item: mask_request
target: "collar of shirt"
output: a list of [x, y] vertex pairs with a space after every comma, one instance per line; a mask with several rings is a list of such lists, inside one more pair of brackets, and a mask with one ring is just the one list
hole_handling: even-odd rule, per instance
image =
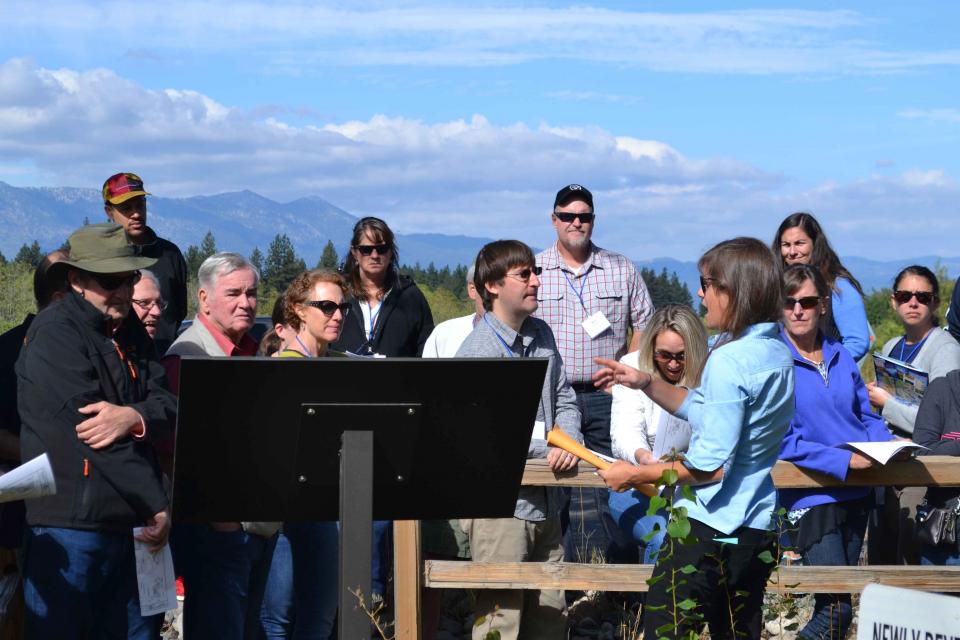
[[484, 316], [489, 322], [490, 327], [512, 348], [515, 344], [519, 334], [523, 347], [523, 352], [525, 355], [535, 337], [535, 330], [533, 321], [529, 317], [524, 320], [519, 332], [500, 321], [493, 312], [488, 312]]
[[603, 269], [607, 267], [604, 252], [602, 249], [591, 243], [591, 252], [587, 259], [576, 273], [566, 264], [561, 255], [558, 248], [558, 243], [554, 243], [545, 253], [541, 264], [539, 265], [545, 270], [549, 270], [562, 269], [578, 277], [585, 275], [593, 268]]
[[200, 313], [196, 316], [207, 330], [208, 330], [224, 353], [229, 357], [240, 356], [252, 356], [256, 354], [258, 344], [249, 334], [245, 333], [241, 338], [239, 343], [235, 343], [225, 334], [208, 320], [204, 314]]

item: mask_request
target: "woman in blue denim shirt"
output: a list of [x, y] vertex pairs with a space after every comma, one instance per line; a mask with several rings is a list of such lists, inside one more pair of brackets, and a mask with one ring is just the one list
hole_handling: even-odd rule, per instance
[[[691, 527], [689, 544], [674, 545], [673, 554], [662, 554], [654, 570], [654, 581], [648, 594], [644, 626], [646, 638], [664, 637], [657, 629], [674, 622], [673, 602], [690, 598], [698, 604], [703, 623], [681, 621], [666, 637], [678, 637], [701, 631], [704, 622], [709, 623], [712, 637], [761, 636], [763, 591], [774, 565], [766, 553], [775, 547], [771, 531], [776, 492], [770, 475], [794, 412], [794, 376], [792, 354], [779, 338], [777, 324], [782, 308], [781, 282], [773, 254], [761, 241], [751, 238], [737, 238], [717, 244], [700, 259], [701, 287], [698, 293], [706, 309], [705, 324], [721, 333], [706, 362], [699, 387], [687, 390], [615, 361], [597, 359], [603, 368], [594, 375], [596, 383], [619, 384], [642, 390], [664, 408], [692, 424], [692, 437], [685, 461], [637, 466], [620, 460], [600, 474], [611, 489], [623, 491], [644, 483], [656, 482], [667, 468], [678, 472], [680, 484], [692, 485], [694, 499], [678, 498], [674, 506], [686, 508]], [[683, 577], [684, 583], [674, 585], [666, 576], [690, 564], [698, 570]]]

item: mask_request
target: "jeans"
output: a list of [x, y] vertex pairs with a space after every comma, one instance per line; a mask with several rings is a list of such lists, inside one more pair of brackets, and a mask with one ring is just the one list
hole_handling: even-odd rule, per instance
[[[622, 532], [629, 536], [643, 549], [642, 560], [643, 564], [655, 564], [666, 533], [667, 515], [662, 511], [652, 516], [647, 515], [650, 499], [638, 491], [633, 490], [621, 493], [609, 490], [608, 503], [611, 516]], [[648, 540], [644, 538], [658, 527], [659, 531]]]
[[227, 640], [243, 640], [250, 621], [255, 620], [255, 610], [248, 610], [253, 569], [265, 551], [267, 543], [266, 539], [243, 531], [219, 532], [204, 524], [181, 523], [174, 526], [171, 541], [175, 562], [183, 579], [185, 594], [183, 620], [184, 636], [194, 638], [215, 638]]
[[[839, 528], [822, 536], [820, 540], [801, 550], [802, 562], [804, 566], [857, 566], [860, 555], [871, 507], [865, 504], [860, 508], [849, 507], [847, 519]], [[842, 639], [846, 637], [853, 618], [853, 612], [850, 594], [831, 594], [817, 593], [814, 600], [814, 612], [811, 619], [799, 633], [799, 638], [810, 639]]]
[[391, 572], [392, 544], [393, 521], [374, 521], [373, 528], [372, 573], [371, 590], [373, 594], [386, 595], [386, 589], [388, 578]]
[[140, 640], [158, 639], [162, 614], [145, 618], [140, 615], [140, 609], [132, 532], [123, 534], [50, 527], [32, 527], [27, 530], [25, 547], [24, 596], [26, 606], [25, 639], [126, 638]]
[[920, 556], [921, 565], [960, 566], [960, 550], [955, 546], [932, 547], [927, 545], [922, 545]]
[[337, 607], [338, 538], [339, 534], [337, 522], [285, 523], [283, 530], [271, 540], [272, 554], [260, 615], [261, 639], [325, 640], [333, 636]]

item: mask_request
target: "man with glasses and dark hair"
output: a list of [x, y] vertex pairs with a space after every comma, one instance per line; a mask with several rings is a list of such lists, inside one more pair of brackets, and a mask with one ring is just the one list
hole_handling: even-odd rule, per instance
[[[486, 244], [476, 259], [474, 282], [486, 311], [457, 352], [457, 357], [511, 358], [536, 357], [549, 360], [527, 458], [546, 458], [554, 472], [576, 467], [577, 459], [568, 452], [546, 445], [546, 430], [556, 425], [577, 441], [581, 441], [579, 412], [574, 394], [563, 372], [563, 366], [552, 332], [546, 323], [530, 316], [536, 311], [540, 268], [535, 265], [533, 252], [521, 241], [503, 240]], [[557, 488], [520, 487], [513, 518], [460, 520], [460, 527], [467, 533], [474, 562], [500, 562], [506, 561], [561, 562], [563, 555], [559, 511], [561, 496]], [[473, 628], [473, 640], [480, 640], [496, 629], [501, 640], [512, 640], [518, 637], [566, 638], [566, 608], [563, 592], [558, 590], [485, 590], [477, 595], [477, 616], [486, 616], [488, 621]]]
[[[612, 397], [594, 386], [591, 377], [596, 368], [595, 358], [618, 360], [626, 353], [637, 349], [639, 338], [654, 309], [645, 284], [634, 264], [625, 256], [597, 247], [591, 239], [595, 224], [594, 197], [586, 187], [571, 183], [559, 190], [555, 198], [551, 219], [557, 235], [557, 243], [536, 255], [536, 263], [542, 270], [536, 316], [548, 324], [556, 337], [567, 378], [575, 392], [582, 419], [581, 430], [587, 447], [611, 457], [610, 420]], [[635, 545], [623, 539], [607, 513], [607, 499], [605, 490], [584, 490], [573, 495], [572, 513], [583, 514], [583, 525], [565, 526], [566, 561], [589, 560], [593, 554], [573, 541], [573, 531], [587, 530], [590, 546], [597, 548], [608, 560], [616, 562], [636, 561]], [[633, 334], [628, 348], [627, 339], [629, 329]]]
[[176, 337], [180, 325], [187, 313], [187, 270], [185, 261], [178, 247], [173, 243], [158, 236], [147, 224], [147, 204], [143, 181], [134, 173], [118, 173], [107, 179], [102, 188], [105, 212], [108, 219], [122, 226], [138, 255], [156, 260], [152, 270], [160, 290], [160, 295], [166, 304], [155, 324], [153, 338], [159, 354], [163, 354]]

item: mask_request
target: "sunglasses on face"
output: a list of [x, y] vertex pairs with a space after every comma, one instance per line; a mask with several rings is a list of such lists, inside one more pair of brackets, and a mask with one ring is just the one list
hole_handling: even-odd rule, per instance
[[504, 275], [517, 279], [524, 282], [528, 282], [532, 274], [539, 276], [542, 271], [542, 267], [538, 266], [528, 267], [516, 273], [508, 273]]
[[685, 352], [673, 353], [660, 350], [655, 350], [653, 354], [654, 359], [659, 363], [663, 364], [667, 364], [672, 361], [674, 361], [681, 365], [683, 365], [685, 361]]
[[919, 304], [928, 305], [936, 300], [936, 295], [930, 291], [913, 291], [897, 290], [893, 292], [893, 297], [898, 304], [902, 305], [908, 303], [915, 296]]
[[784, 301], [784, 308], [790, 310], [794, 309], [795, 305], [799, 304], [803, 310], [809, 310], [815, 308], [820, 301], [820, 297], [816, 296], [805, 296], [800, 298], [786, 297]]
[[317, 301], [307, 301], [303, 303], [306, 306], [314, 307], [319, 310], [327, 317], [332, 317], [339, 308], [342, 316], [346, 316], [350, 309], [350, 303], [346, 302], [338, 303], [328, 300], [319, 300]]
[[153, 300], [145, 299], [132, 299], [132, 302], [145, 311], [147, 311], [155, 305], [162, 312], [166, 310], [168, 303], [161, 298]]
[[701, 291], [706, 292], [709, 287], [714, 283], [718, 280], [715, 278], [700, 276], [699, 278]]
[[378, 255], [383, 256], [390, 250], [390, 246], [386, 244], [379, 244], [375, 245], [355, 245], [355, 247], [360, 254], [364, 256], [370, 256], [375, 250]]
[[103, 290], [112, 291], [125, 286], [130, 287], [135, 286], [140, 279], [141, 275], [139, 271], [135, 271], [132, 273], [124, 275], [90, 273], [93, 279]]
[[582, 213], [560, 212], [553, 212], [555, 217], [562, 222], [567, 224], [572, 223], [575, 219], [579, 218], [582, 224], [589, 224], [593, 222], [595, 217], [595, 213]]

